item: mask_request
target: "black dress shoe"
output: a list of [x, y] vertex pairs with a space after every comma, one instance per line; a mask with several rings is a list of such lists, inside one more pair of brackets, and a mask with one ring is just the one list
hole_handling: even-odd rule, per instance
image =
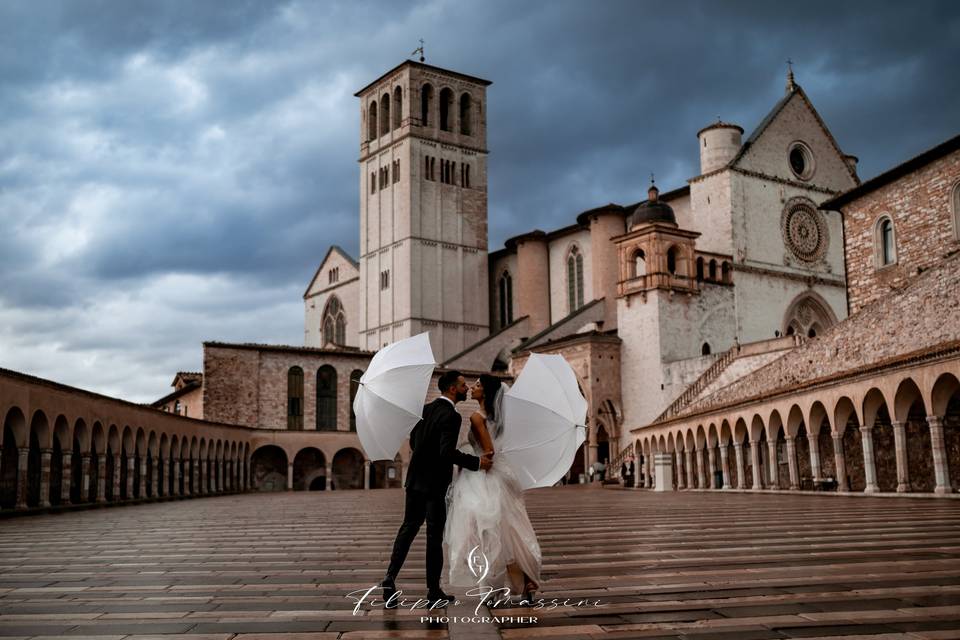
[[[426, 599], [429, 601], [428, 608], [435, 608], [436, 603], [441, 603], [439, 606], [443, 607], [454, 604], [456, 598], [441, 591], [429, 592]], [[442, 600], [447, 602], [446, 604], [442, 604]]]
[[385, 608], [395, 608], [396, 603], [390, 604], [390, 599], [397, 591], [395, 584], [393, 580], [385, 579], [380, 586], [382, 590], [383, 597], [385, 604]]

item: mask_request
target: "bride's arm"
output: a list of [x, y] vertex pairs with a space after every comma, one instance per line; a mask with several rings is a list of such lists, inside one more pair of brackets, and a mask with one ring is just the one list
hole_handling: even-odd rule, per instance
[[480, 414], [475, 412], [470, 419], [471, 429], [481, 448], [484, 454], [494, 454], [494, 449], [492, 439], [486, 427], [486, 423], [484, 419]]

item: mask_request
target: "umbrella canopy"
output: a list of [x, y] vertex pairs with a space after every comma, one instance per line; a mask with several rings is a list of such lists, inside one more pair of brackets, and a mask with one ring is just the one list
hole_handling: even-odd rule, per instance
[[425, 332], [390, 344], [377, 352], [360, 380], [360, 385], [353, 403], [358, 435], [362, 446], [370, 460], [393, 460], [412, 429], [421, 418], [426, 394], [436, 363], [429, 340], [429, 334]]
[[523, 489], [551, 486], [560, 480], [569, 469], [580, 446], [586, 440], [586, 420], [587, 403], [580, 390], [575, 374], [567, 361], [560, 355], [531, 354], [516, 382], [503, 396], [504, 432], [498, 441], [499, 447], [494, 457], [497, 462], [505, 461], [514, 472]]

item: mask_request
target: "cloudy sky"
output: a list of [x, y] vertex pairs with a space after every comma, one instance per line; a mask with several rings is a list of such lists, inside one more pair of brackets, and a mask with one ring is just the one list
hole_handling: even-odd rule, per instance
[[355, 256], [358, 243], [358, 105], [352, 93], [402, 60], [425, 38], [427, 62], [493, 80], [488, 92], [490, 247], [525, 229], [564, 227], [579, 211], [598, 204], [642, 200], [650, 171], [664, 190], [680, 186], [698, 170], [695, 131], [719, 117], [751, 130], [783, 93], [786, 58], [794, 60], [796, 75], [845, 151], [859, 156], [861, 177], [869, 177], [960, 132], [960, 2], [718, 2], [511, 1], [335, 2], [64, 0], [60, 2], [0, 0], [0, 366], [140, 402], [165, 394], [176, 370], [200, 370], [202, 340], [303, 343], [302, 293], [329, 244], [338, 243]]

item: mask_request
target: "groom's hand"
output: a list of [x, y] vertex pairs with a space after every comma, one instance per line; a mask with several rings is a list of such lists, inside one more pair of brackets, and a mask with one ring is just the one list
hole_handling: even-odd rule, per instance
[[492, 466], [492, 454], [484, 454], [480, 459], [480, 469], [485, 470], [489, 470]]

